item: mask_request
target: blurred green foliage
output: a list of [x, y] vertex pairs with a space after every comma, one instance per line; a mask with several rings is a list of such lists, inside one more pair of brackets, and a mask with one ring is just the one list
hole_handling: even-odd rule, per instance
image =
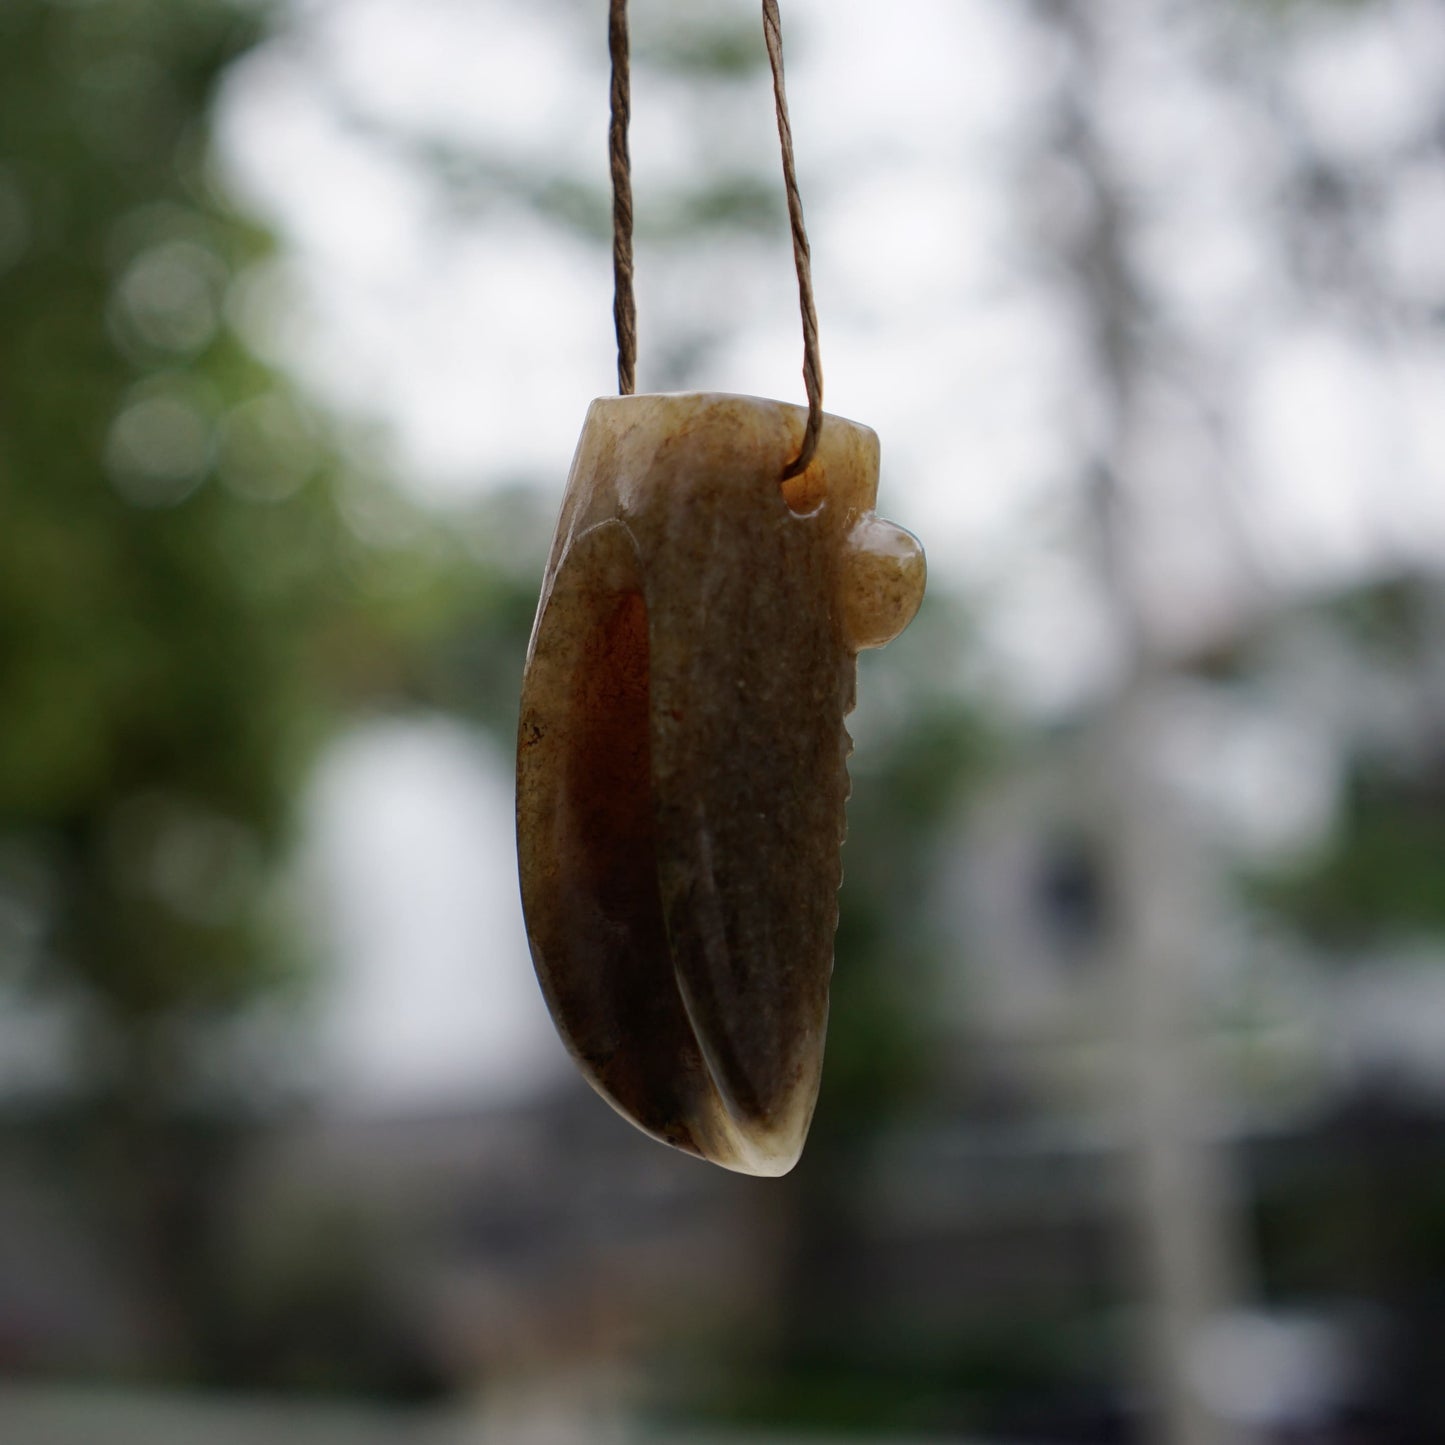
[[814, 1132], [814, 1147], [882, 1124], [919, 1103], [937, 1083], [941, 1037], [932, 1009], [943, 973], [959, 968], [958, 940], [942, 931], [936, 906], [940, 867], [946, 859], [946, 831], [956, 819], [961, 801], [997, 759], [1004, 744], [979, 710], [956, 694], [929, 684], [928, 673], [967, 644], [965, 623], [947, 597], [930, 598], [911, 629], [882, 652], [860, 660], [860, 691], [876, 690], [901, 705], [854, 759], [831, 1000], [827, 1065]]
[[633, 43], [634, 54], [645, 65], [695, 83], [727, 83], [755, 76], [761, 65], [761, 32], [752, 15], [705, 8], [679, 10], [671, 6], [665, 9], [666, 25], [648, 25], [646, 12]]
[[[226, 68], [264, 35], [267, 9], [243, 0], [6, 0], [0, 7], [0, 989], [61, 1007], [72, 1044], [38, 1099], [60, 1112], [47, 1131], [72, 1196], [97, 1201], [98, 1230], [144, 1279], [164, 1370], [222, 1377], [246, 1367], [222, 1239], [239, 1119], [275, 1104], [276, 1088], [227, 1054], [231, 1028], [253, 1002], [310, 976], [280, 886], [300, 787], [319, 745], [360, 708], [400, 702], [462, 707], [507, 732], [532, 600], [516, 569], [541, 548], [498, 512], [497, 531], [466, 519], [450, 532], [407, 504], [295, 387], [247, 348], [232, 319], [272, 241], [218, 189], [210, 149], [210, 109]], [[296, 1280], [314, 1314], [341, 1288], [316, 1270]]]
[[[498, 537], [531, 561], [541, 549], [540, 526], [506, 512], [446, 532], [350, 457], [330, 427], [283, 376], [253, 356], [230, 323], [237, 296], [272, 244], [213, 184], [208, 112], [224, 68], [262, 36], [263, 9], [213, 0], [95, 0], [82, 6], [18, 0], [0, 9], [0, 770], [1, 890], [47, 939], [32, 981], [82, 983], [94, 1020], [121, 1032], [235, 1005], [286, 973], [287, 950], [267, 927], [270, 887], [298, 789], [317, 744], [362, 701], [393, 698], [469, 707], [508, 731], [512, 703], [497, 679], [520, 664], [533, 584], [504, 567]], [[484, 652], [463, 666], [455, 653], [463, 642]]]
[[191, 0], [100, 0], [79, 6], [10, 0], [0, 11], [0, 230], [0, 818], [13, 866], [0, 881], [17, 906], [41, 914], [50, 976], [81, 984], [94, 1022], [122, 1049], [149, 1048], [166, 1016], [231, 1007], [266, 982], [284, 952], [261, 944], [269, 860], [282, 837], [289, 801], [327, 702], [328, 645], [349, 625], [357, 547], [340, 521], [335, 447], [286, 382], [246, 351], [227, 321], [235, 285], [269, 245], [214, 189], [208, 167], [207, 109], [223, 67], [259, 37], [262, 13], [256, 6]]
[[1067, 1420], [1072, 1401], [1102, 1395], [1103, 1387], [1080, 1360], [1076, 1341], [1082, 1329], [1099, 1335], [1106, 1326], [1095, 1317], [1084, 1321], [1062, 1314], [1000, 1318], [964, 1334], [940, 1338], [934, 1330], [904, 1349], [853, 1330], [819, 1342], [813, 1349], [789, 1357], [778, 1370], [758, 1372], [719, 1401], [715, 1414], [731, 1423], [760, 1428], [846, 1433], [850, 1437], [917, 1435], [946, 1438], [956, 1432], [1012, 1438], [1032, 1416]]
[[1356, 746], [1348, 758], [1339, 814], [1329, 835], [1307, 856], [1248, 880], [1249, 896], [1300, 931], [1325, 962], [1394, 941], [1445, 938], [1445, 892], [1440, 871], [1445, 855], [1445, 758], [1437, 736], [1439, 725], [1434, 683], [1441, 607], [1438, 581], [1424, 573], [1382, 577], [1341, 593], [1312, 609], [1358, 672], [1363, 685], [1385, 691], [1407, 698], [1413, 741], [1400, 736]]
[[[375, 138], [386, 148], [427, 174], [438, 184], [455, 216], [472, 223], [491, 221], [519, 208], [593, 243], [610, 245], [612, 234], [611, 198], [607, 187], [580, 176], [536, 170], [439, 139], [391, 132]], [[751, 173], [725, 170], [648, 191], [637, 199], [636, 232], [639, 242], [685, 244], [705, 231], [714, 235], [747, 233], [780, 234], [786, 220], [785, 204], [777, 186]], [[375, 127], [363, 118], [353, 120], [356, 129], [375, 133]]]
[[1442, 884], [1441, 860], [1445, 858], [1445, 803], [1440, 785], [1363, 766], [1351, 778], [1340, 823], [1327, 845], [1304, 865], [1255, 883], [1255, 898], [1299, 928], [1324, 950], [1357, 948], [1404, 937], [1445, 937], [1445, 888]]

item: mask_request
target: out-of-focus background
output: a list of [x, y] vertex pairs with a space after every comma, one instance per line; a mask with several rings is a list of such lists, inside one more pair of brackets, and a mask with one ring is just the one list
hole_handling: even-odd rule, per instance
[[[884, 444], [881, 509], [926, 539], [931, 594], [911, 631], [863, 661], [828, 1065], [811, 1144], [785, 1181], [733, 1177], [643, 1140], [579, 1081], [550, 1030], [528, 963], [512, 860], [510, 758], [520, 669], [548, 532], [587, 400], [612, 388], [603, 0], [2, 0], [0, 36], [0, 1437], [7, 1445], [731, 1441], [1400, 1445], [1445, 1439], [1445, 111], [1445, 6], [1414, 0], [784, 0], [793, 117], [815, 258], [830, 409], [875, 426]], [[799, 323], [756, 5], [633, 3], [642, 390], [709, 388], [801, 399]]]

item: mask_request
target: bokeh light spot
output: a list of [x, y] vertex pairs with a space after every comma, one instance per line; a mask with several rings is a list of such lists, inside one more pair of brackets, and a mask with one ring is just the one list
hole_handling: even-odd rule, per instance
[[112, 425], [106, 446], [106, 470], [116, 491], [131, 505], [152, 508], [175, 506], [199, 487], [208, 468], [211, 445], [211, 426], [199, 406], [178, 388], [166, 388], [139, 395], [121, 410]]

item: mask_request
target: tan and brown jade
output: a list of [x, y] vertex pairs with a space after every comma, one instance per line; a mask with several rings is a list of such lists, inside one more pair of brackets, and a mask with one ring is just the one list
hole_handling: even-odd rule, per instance
[[777, 1176], [797, 1162], [815, 1106], [823, 1054], [851, 746], [843, 721], [854, 705], [857, 651], [886, 643], [909, 623], [924, 593], [924, 554], [913, 536], [874, 515], [880, 453], [872, 430], [830, 415], [811, 465], [789, 483], [778, 480], [802, 439], [806, 409], [742, 395], [684, 394], [609, 398], [593, 401], [579, 442], [546, 571], [527, 662], [519, 727], [517, 813], [521, 890], [535, 969], [559, 1032], [587, 1078], [623, 1115], [654, 1137], [736, 1171]]

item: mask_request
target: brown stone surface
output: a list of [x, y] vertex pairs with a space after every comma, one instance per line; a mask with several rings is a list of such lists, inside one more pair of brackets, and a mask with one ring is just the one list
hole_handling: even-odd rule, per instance
[[709, 393], [608, 398], [593, 402], [579, 443], [542, 589], [523, 688], [518, 754], [518, 846], [524, 908], [536, 971], [560, 1033], [588, 1079], [622, 1113], [655, 1137], [732, 1169], [771, 1176], [795, 1164], [811, 1119], [821, 1069], [840, 875], [856, 651], [886, 642], [909, 622], [923, 595], [924, 561], [916, 539], [872, 514], [878, 479], [878, 440], [870, 429], [829, 416], [813, 464], [784, 488], [778, 480], [802, 433], [806, 409], [761, 399]]

